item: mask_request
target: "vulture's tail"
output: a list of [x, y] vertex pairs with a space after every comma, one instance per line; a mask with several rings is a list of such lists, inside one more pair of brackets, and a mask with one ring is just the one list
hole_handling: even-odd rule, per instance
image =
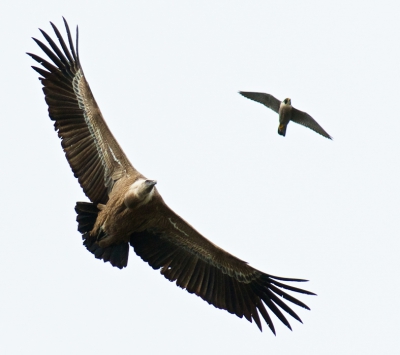
[[129, 244], [127, 243], [116, 244], [102, 249], [97, 243], [98, 237], [92, 236], [91, 237], [90, 232], [93, 228], [99, 212], [100, 211], [95, 204], [86, 202], [77, 202], [75, 209], [77, 214], [78, 230], [82, 235], [83, 243], [85, 246], [96, 258], [101, 259], [105, 262], [109, 261], [112, 265], [121, 269], [127, 265], [129, 250]]

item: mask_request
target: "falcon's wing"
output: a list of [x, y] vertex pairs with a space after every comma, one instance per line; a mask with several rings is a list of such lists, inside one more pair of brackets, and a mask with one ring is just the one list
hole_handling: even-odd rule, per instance
[[269, 94], [263, 93], [251, 92], [247, 92], [239, 91], [239, 93], [245, 97], [263, 104], [277, 113], [279, 113], [279, 109], [281, 102], [281, 101], [277, 99], [273, 96]]
[[253, 319], [261, 331], [262, 329], [259, 312], [275, 335], [275, 329], [265, 305], [287, 326], [291, 329], [290, 325], [281, 310], [282, 310], [301, 322], [301, 318], [282, 300], [284, 299], [303, 308], [309, 309], [305, 304], [283, 291], [283, 289], [295, 292], [313, 295], [313, 293], [281, 283], [280, 281], [290, 281], [301, 282], [307, 280], [276, 277], [254, 269], [244, 262], [215, 245], [205, 238], [165, 205], [158, 210], [162, 216], [151, 230], [135, 233], [131, 237], [130, 242], [136, 253], [154, 269], [161, 269], [161, 274], [170, 281], [176, 281], [177, 285], [191, 293], [194, 293], [217, 308], [224, 309], [240, 318], [244, 317], [251, 323]]
[[297, 123], [309, 128], [323, 136], [329, 139], [333, 139], [332, 138], [315, 120], [308, 114], [293, 107], [292, 108], [292, 115], [291, 120], [296, 123]]
[[62, 146], [69, 164], [85, 193], [93, 203], [106, 203], [114, 182], [126, 174], [139, 174], [132, 166], [110, 131], [105, 122], [83, 73], [78, 54], [78, 28], [76, 38], [76, 51], [74, 46], [68, 24], [64, 19], [68, 40], [69, 50], [58, 29], [51, 23], [60, 45], [59, 47], [44, 31], [40, 30], [51, 48], [34, 38], [35, 41], [53, 63], [49, 62], [34, 54], [28, 53], [32, 58], [43, 66], [46, 70], [32, 66], [41, 75], [40, 79], [42, 83], [50, 118], [54, 121], [55, 129], [62, 141]]

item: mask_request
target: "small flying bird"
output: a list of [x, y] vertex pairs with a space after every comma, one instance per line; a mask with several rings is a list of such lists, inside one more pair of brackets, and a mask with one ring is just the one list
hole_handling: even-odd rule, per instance
[[310, 115], [293, 107], [291, 104], [291, 99], [287, 98], [281, 102], [273, 96], [269, 94], [263, 93], [251, 92], [247, 92], [239, 91], [239, 93], [245, 97], [263, 104], [274, 111], [279, 114], [279, 121], [278, 134], [284, 136], [286, 135], [287, 124], [288, 125], [290, 121], [297, 123], [309, 128], [323, 136], [329, 139], [333, 139]]
[[157, 181], [148, 179], [133, 167], [109, 129], [102, 115], [82, 70], [78, 52], [78, 28], [75, 48], [68, 25], [64, 18], [69, 48], [57, 28], [51, 23], [60, 46], [55, 43], [48, 34], [40, 30], [49, 45], [33, 39], [50, 59], [52, 63], [32, 53], [27, 53], [45, 68], [32, 67], [39, 73], [50, 117], [53, 121], [67, 159], [84, 192], [91, 202], [77, 202], [75, 209], [77, 214], [78, 229], [82, 235], [84, 246], [96, 257], [120, 269], [128, 265], [129, 246], [154, 269], [159, 269], [164, 277], [216, 307], [227, 311], [256, 324], [262, 330], [259, 313], [275, 335], [275, 329], [265, 305], [290, 329], [292, 329], [282, 310], [300, 322], [300, 318], [283, 300], [287, 301], [306, 309], [310, 308], [283, 290], [312, 295], [311, 292], [285, 284], [280, 281], [302, 282], [306, 280], [273, 276], [254, 269], [245, 262], [225, 251], [205, 238], [189, 224], [168, 207], [155, 187]]

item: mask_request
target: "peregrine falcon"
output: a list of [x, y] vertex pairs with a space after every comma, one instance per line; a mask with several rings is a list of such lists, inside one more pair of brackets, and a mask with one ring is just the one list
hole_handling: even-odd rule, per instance
[[284, 136], [285, 136], [287, 126], [290, 120], [297, 123], [309, 128], [323, 136], [329, 139], [333, 139], [310, 115], [293, 107], [291, 104], [291, 99], [287, 98], [281, 102], [273, 96], [269, 94], [264, 93], [250, 92], [246, 92], [240, 91], [239, 93], [245, 97], [263, 104], [274, 111], [279, 114], [279, 121], [278, 134]]

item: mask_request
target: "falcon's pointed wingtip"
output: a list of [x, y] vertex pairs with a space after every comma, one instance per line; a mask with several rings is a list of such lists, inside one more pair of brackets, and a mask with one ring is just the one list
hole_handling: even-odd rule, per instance
[[317, 133], [319, 134], [325, 138], [326, 138], [333, 141], [333, 137], [326, 133], [327, 134], [325, 134], [318, 132]]
[[[254, 99], [251, 94], [252, 94], [252, 92], [240, 91], [237, 92], [242, 95], [242, 96], [246, 98], [254, 101]], [[255, 101], [257, 101], [256, 99]]]

